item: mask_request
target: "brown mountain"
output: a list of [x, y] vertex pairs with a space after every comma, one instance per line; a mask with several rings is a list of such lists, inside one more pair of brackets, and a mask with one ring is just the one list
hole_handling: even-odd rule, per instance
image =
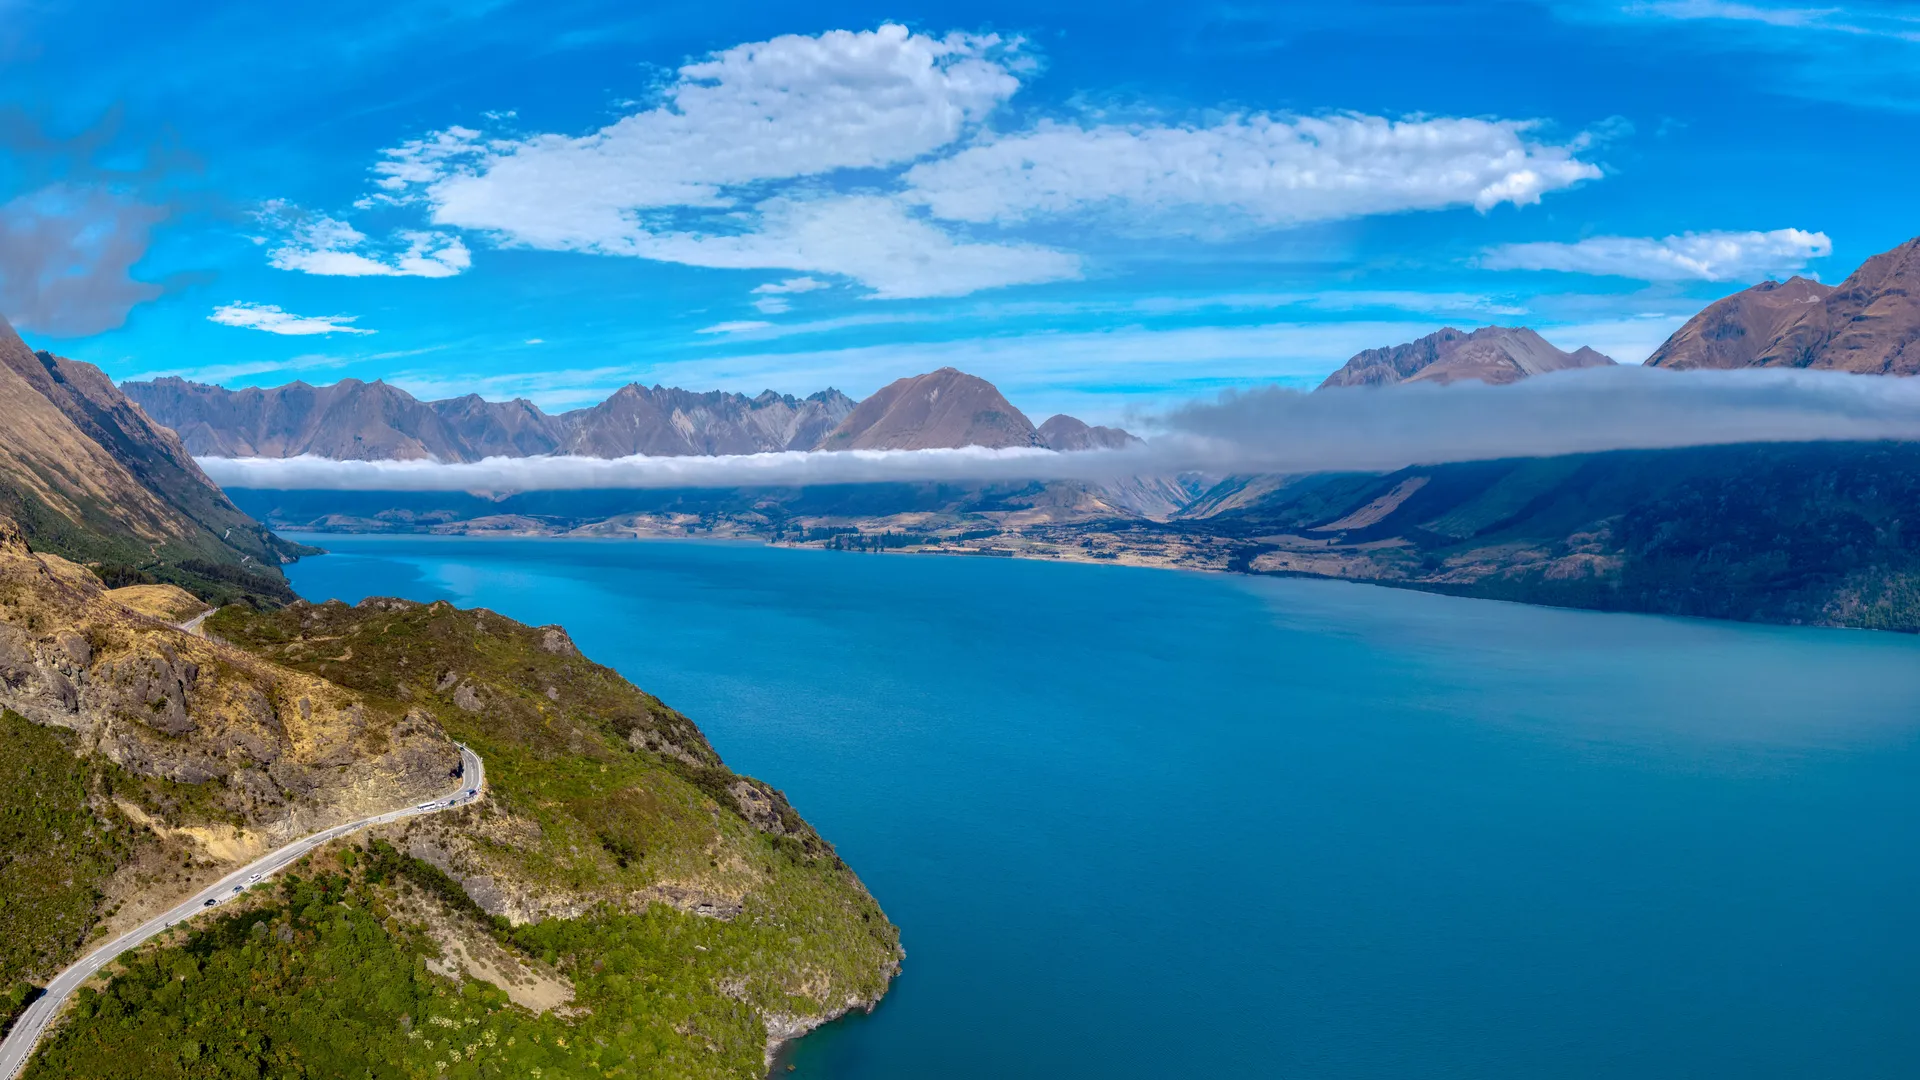
[[1834, 289], [1830, 286], [1797, 276], [1785, 282], [1768, 281], [1716, 301], [1691, 319], [1645, 362], [1649, 366], [1682, 369], [1727, 369], [1753, 366], [1761, 354], [1768, 349], [1788, 326], [1798, 321], [1812, 306], [1820, 304]]
[[800, 399], [767, 391], [758, 397], [628, 385], [597, 406], [550, 416], [528, 401], [490, 402], [475, 395], [423, 403], [398, 387], [349, 379], [321, 388], [298, 382], [275, 388], [231, 390], [172, 377], [129, 384], [124, 388], [154, 419], [177, 430], [194, 455], [288, 457], [309, 454], [340, 460], [411, 460], [474, 461], [493, 456], [517, 457], [561, 453], [613, 458], [639, 453], [667, 456], [746, 453], [810, 448], [853, 410], [854, 402], [833, 389]]
[[1870, 259], [1840, 285], [1832, 288], [1796, 277], [1785, 283], [1767, 282], [1716, 302], [1689, 321], [1646, 361], [1649, 366], [1672, 368], [1794, 367], [1871, 374], [1920, 375], [1920, 237]]
[[1329, 377], [1319, 387], [1381, 386], [1416, 381], [1431, 381], [1444, 384], [1466, 379], [1498, 384], [1512, 383], [1526, 377], [1558, 370], [1613, 365], [1616, 361], [1585, 346], [1571, 353], [1558, 349], [1529, 328], [1488, 326], [1467, 333], [1449, 327], [1405, 345], [1362, 351]]
[[923, 375], [896, 380], [861, 403], [819, 445], [819, 449], [918, 449], [978, 446], [993, 448], [1045, 446], [1043, 439], [1026, 416], [1008, 402], [993, 385], [979, 378], [948, 367]]
[[96, 367], [31, 349], [0, 319], [0, 514], [13, 518], [36, 549], [92, 564], [116, 583], [162, 582], [180, 585], [204, 597], [280, 602], [293, 598], [277, 566], [302, 550], [280, 539], [235, 507], [200, 469], [173, 432], [156, 425]]
[[1143, 444], [1143, 440], [1122, 429], [1099, 426], [1090, 426], [1076, 418], [1063, 414], [1057, 414], [1043, 423], [1037, 430], [1045, 446], [1053, 450], [1067, 452], [1097, 449], [1119, 449]]

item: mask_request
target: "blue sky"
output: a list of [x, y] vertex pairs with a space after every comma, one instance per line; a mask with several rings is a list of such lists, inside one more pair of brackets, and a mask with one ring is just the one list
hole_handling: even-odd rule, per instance
[[591, 403], [627, 381], [723, 389], [868, 393], [891, 379], [949, 363], [992, 379], [1036, 418], [1061, 409], [1101, 421], [1231, 386], [1314, 382], [1357, 349], [1402, 341], [1445, 325], [1520, 324], [1636, 362], [1708, 299], [1795, 271], [1837, 282], [1864, 258], [1920, 233], [1912, 191], [1920, 147], [1920, 5], [1821, 6], [1703, 0], [1289, 4], [852, 4], [342, 3], [307, 13], [257, 5], [8, 2], [0, 4], [5, 164], [0, 180], [0, 304], [30, 339], [129, 378], [169, 372], [234, 386], [384, 377], [422, 395], [526, 396], [551, 409]]

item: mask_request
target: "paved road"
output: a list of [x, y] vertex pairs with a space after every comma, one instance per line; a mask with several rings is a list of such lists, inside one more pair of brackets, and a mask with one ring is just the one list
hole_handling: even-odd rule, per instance
[[0, 1047], [0, 1080], [13, 1080], [21, 1071], [47, 1026], [64, 1002], [85, 982], [120, 955], [186, 919], [217, 910], [224, 903], [327, 842], [363, 828], [470, 804], [484, 794], [484, 764], [475, 752], [461, 744], [462, 769], [459, 789], [416, 806], [342, 824], [297, 840], [232, 873], [177, 906], [92, 952], [56, 976], [48, 985], [45, 994], [29, 1006]]

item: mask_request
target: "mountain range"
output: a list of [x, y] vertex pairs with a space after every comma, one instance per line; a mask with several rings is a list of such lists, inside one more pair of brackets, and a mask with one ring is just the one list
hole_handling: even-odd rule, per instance
[[388, 383], [353, 380], [317, 387], [298, 382], [274, 388], [232, 390], [173, 377], [125, 383], [122, 389], [156, 421], [178, 432], [188, 450], [198, 456], [283, 458], [308, 454], [340, 460], [409, 460], [474, 461], [497, 456], [575, 455], [593, 457], [726, 455], [821, 449], [920, 449], [971, 446], [1092, 450], [1138, 442], [1126, 432], [1055, 415], [1038, 428], [987, 381], [949, 367], [896, 381], [860, 403], [831, 388], [800, 399], [769, 390], [757, 396], [629, 384], [595, 406], [551, 415], [524, 399], [493, 403], [474, 395], [424, 402]]

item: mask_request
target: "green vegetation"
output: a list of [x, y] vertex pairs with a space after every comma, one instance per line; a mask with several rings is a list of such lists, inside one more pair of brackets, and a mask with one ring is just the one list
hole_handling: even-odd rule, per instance
[[[83, 989], [71, 1019], [41, 1051], [25, 1075], [32, 1080], [141, 1080], [309, 1077], [446, 1078], [758, 1077], [765, 1043], [762, 1010], [812, 1004], [767, 993], [761, 984], [767, 957], [794, 957], [797, 928], [762, 911], [728, 921], [690, 917], [658, 906], [637, 914], [602, 913], [499, 932], [503, 947], [570, 977], [577, 993], [571, 1007], [541, 1014], [513, 1005], [493, 984], [435, 974], [426, 961], [440, 955], [432, 936], [406, 915], [424, 898], [404, 857], [378, 842], [312, 875], [290, 877], [170, 944], [147, 948], [127, 959], [103, 990]], [[439, 917], [461, 923], [464, 917], [431, 901]], [[811, 974], [803, 960], [791, 960], [802, 979]]]
[[[104, 768], [74, 757], [70, 733], [37, 725], [10, 711], [0, 711], [0, 985], [42, 981], [71, 959], [94, 925], [102, 899], [101, 886], [131, 853], [128, 824], [108, 807], [104, 812], [95, 808], [106, 788]], [[17, 993], [9, 1008], [25, 1005]]]
[[[487, 760], [488, 800], [420, 822], [403, 842], [391, 832], [305, 882], [290, 882], [258, 911], [229, 913], [180, 944], [142, 949], [102, 995], [88, 998], [27, 1075], [37, 1078], [288, 1076], [417, 1077], [748, 1077], [762, 1074], [768, 1017], [822, 1017], [880, 996], [900, 956], [897, 932], [851, 872], [775, 790], [729, 771], [689, 720], [577, 653], [561, 631], [523, 627], [491, 613], [381, 600], [258, 612], [230, 606], [209, 619], [210, 632], [279, 663], [323, 676], [366, 695], [370, 708], [424, 713]], [[434, 974], [435, 935], [410, 920], [426, 910], [434, 921], [571, 981], [574, 1008], [535, 1015], [486, 983]], [[482, 877], [518, 899], [511, 925], [493, 895], [468, 889]]]

